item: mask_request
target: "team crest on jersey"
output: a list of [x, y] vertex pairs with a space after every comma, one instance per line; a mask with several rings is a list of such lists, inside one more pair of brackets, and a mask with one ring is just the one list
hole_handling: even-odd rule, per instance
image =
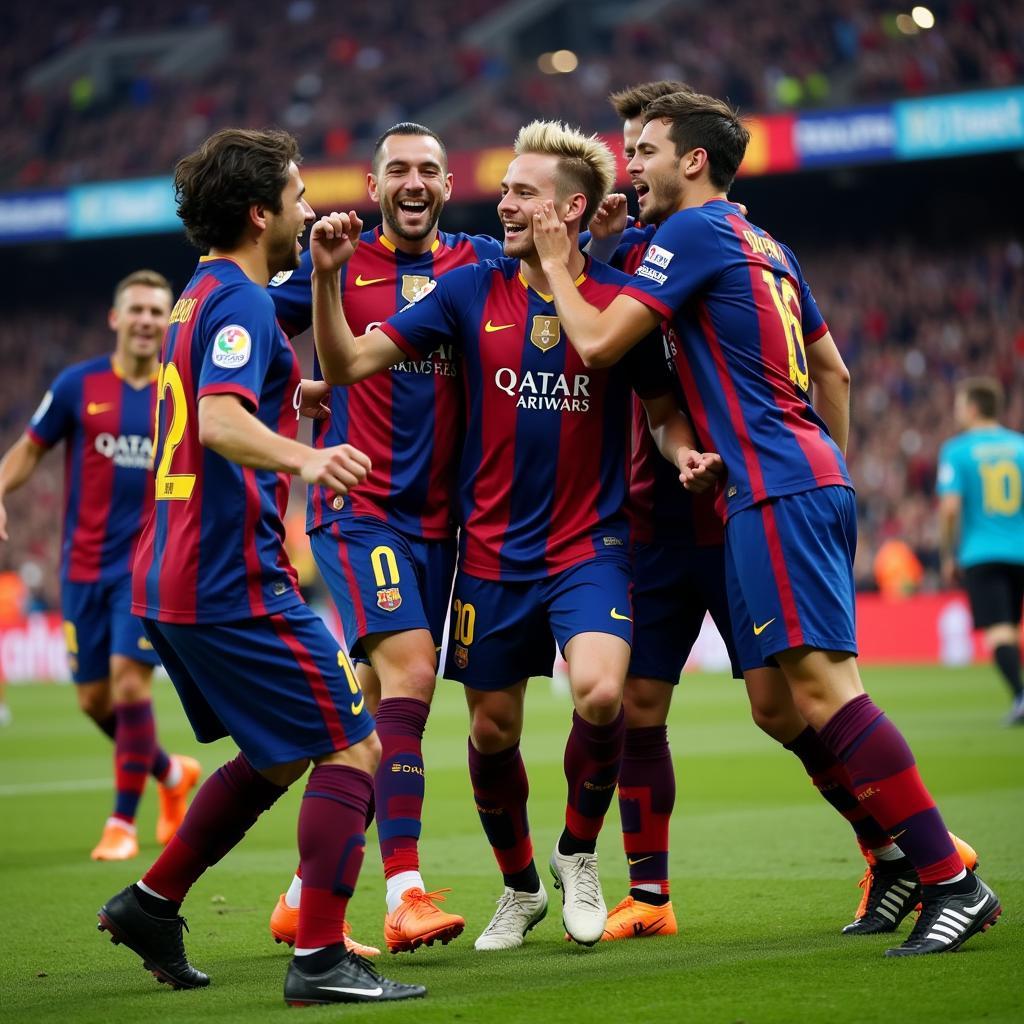
[[336, 495], [331, 502], [331, 507], [336, 511], [341, 511], [344, 506], [344, 499], [341, 495]]
[[402, 596], [398, 587], [383, 587], [377, 590], [377, 603], [378, 607], [385, 611], [392, 612], [398, 609], [402, 603]]
[[454, 649], [454, 661], [457, 667], [464, 670], [468, 664], [468, 657], [469, 653], [467, 648], [461, 644], [457, 644]]
[[230, 325], [221, 329], [215, 337], [212, 348], [212, 361], [215, 366], [227, 369], [239, 368], [248, 362], [251, 352], [251, 338], [247, 330], [239, 325]]
[[424, 275], [415, 275], [403, 274], [402, 279], [402, 286], [401, 293], [406, 302], [413, 303], [417, 301], [434, 288], [435, 283], [432, 279]]
[[290, 279], [294, 272], [293, 269], [279, 272], [272, 277], [269, 283], [269, 287], [277, 287], [283, 284]]
[[555, 316], [535, 315], [533, 319], [533, 324], [530, 337], [532, 343], [539, 349], [544, 352], [553, 348], [559, 343], [561, 336], [559, 318]]

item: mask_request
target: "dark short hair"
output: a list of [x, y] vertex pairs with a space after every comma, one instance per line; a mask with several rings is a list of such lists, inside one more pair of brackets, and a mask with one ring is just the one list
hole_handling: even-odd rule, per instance
[[680, 91], [656, 99], [645, 109], [644, 124], [656, 119], [670, 120], [669, 138], [674, 142], [676, 155], [680, 156], [699, 147], [707, 152], [711, 183], [716, 187], [727, 191], [731, 185], [744, 156], [750, 133], [740, 120], [737, 110], [725, 101], [690, 91]]
[[116, 306], [123, 292], [134, 286], [142, 286], [162, 289], [167, 291], [173, 298], [173, 290], [171, 284], [163, 275], [156, 271], [148, 269], [138, 269], [120, 280], [115, 287], [113, 295], [113, 305]]
[[227, 128], [214, 133], [194, 152], [180, 160], [175, 168], [174, 181], [178, 215], [191, 242], [204, 251], [213, 248], [230, 249], [240, 242], [251, 206], [261, 205], [276, 213], [281, 213], [283, 191], [288, 180], [289, 164], [300, 162], [298, 143], [290, 133], [275, 129], [261, 130]]
[[676, 92], [692, 92], [691, 86], [676, 80], [659, 80], [640, 83], [610, 94], [609, 101], [620, 119], [627, 120], [639, 117], [654, 100]]
[[389, 138], [396, 135], [407, 136], [425, 136], [433, 139], [437, 142], [442, 154], [443, 169], [447, 170], [448, 159], [446, 147], [440, 137], [431, 129], [421, 124], [413, 122], [401, 122], [389, 128], [379, 136], [375, 143], [371, 160], [371, 168], [374, 174], [378, 174], [378, 163], [384, 142]]
[[988, 419], [998, 419], [1002, 413], [1004, 405], [1004, 394], [1003, 387], [997, 379], [990, 377], [973, 377], [962, 380], [957, 386], [957, 392], [965, 397], [967, 401], [974, 405], [981, 417]]

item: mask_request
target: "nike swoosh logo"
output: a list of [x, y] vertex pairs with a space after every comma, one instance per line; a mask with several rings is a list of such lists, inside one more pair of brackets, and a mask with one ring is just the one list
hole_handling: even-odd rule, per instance
[[625, 615], [619, 614], [614, 607], [610, 612], [611, 617], [616, 620], [627, 621], [633, 622], [629, 616]]
[[753, 631], [755, 636], [759, 636], [769, 625], [775, 621], [775, 616], [759, 626], [755, 624], [753, 627]]
[[89, 402], [86, 408], [87, 414], [92, 415], [98, 414], [113, 408], [115, 403], [103, 403]]
[[963, 911], [973, 916], [977, 914], [980, 909], [984, 906], [988, 898], [986, 894], [976, 906], [972, 907], [965, 907]]
[[495, 325], [489, 319], [484, 328], [486, 333], [491, 333], [511, 328], [517, 326], [515, 323]]
[[358, 702], [359, 703], [351, 702], [351, 715], [356, 716], [362, 712], [365, 704], [365, 697]]
[[629, 866], [634, 866], [649, 860], [653, 858], [651, 855], [646, 856], [634, 859], [635, 858], [627, 858]]
[[896, 840], [907, 832], [907, 829], [904, 829], [899, 832], [891, 835], [891, 839], [894, 841]]
[[374, 989], [366, 989], [342, 987], [322, 986], [318, 986], [319, 990], [371, 997], [380, 997], [384, 992], [381, 986]]
[[355, 285], [361, 287], [383, 282], [388, 279], [384, 277], [373, 279], [364, 279], [360, 273], [355, 280]]

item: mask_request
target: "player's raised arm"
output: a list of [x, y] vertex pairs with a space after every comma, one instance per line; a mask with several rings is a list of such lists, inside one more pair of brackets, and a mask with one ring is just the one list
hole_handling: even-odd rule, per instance
[[324, 380], [332, 385], [352, 384], [405, 359], [404, 352], [376, 327], [358, 338], [354, 337], [344, 315], [338, 279], [340, 268], [353, 256], [363, 224], [354, 211], [349, 214], [335, 213], [323, 217], [313, 225], [310, 237], [310, 252], [313, 266], [312, 281], [314, 339]]
[[0, 540], [8, 541], [7, 524], [7, 515], [4, 502], [7, 493], [15, 490], [27, 482], [35, 471], [42, 457], [46, 453], [46, 448], [36, 443], [27, 433], [23, 433], [19, 438], [8, 450], [0, 461]]
[[545, 202], [542, 210], [534, 215], [534, 242], [550, 287], [561, 322], [574, 347], [588, 367], [606, 367], [618, 362], [626, 352], [655, 328], [659, 321], [658, 315], [639, 301], [621, 294], [602, 312], [582, 298], [568, 269], [570, 246], [564, 223], [556, 216], [552, 202]]
[[346, 444], [320, 449], [316, 449], [276, 433], [246, 409], [241, 398], [234, 394], [209, 394], [199, 400], [199, 439], [201, 444], [233, 462], [250, 468], [270, 470], [300, 476], [308, 484], [322, 485], [341, 495], [365, 480], [371, 466], [369, 456]]
[[830, 333], [826, 333], [806, 347], [806, 355], [809, 376], [814, 387], [813, 402], [815, 409], [824, 421], [835, 444], [845, 457], [849, 434], [850, 406], [850, 374]]

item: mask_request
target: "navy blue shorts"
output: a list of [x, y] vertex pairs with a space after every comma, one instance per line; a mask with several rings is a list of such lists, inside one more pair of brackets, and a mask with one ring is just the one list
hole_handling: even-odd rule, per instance
[[349, 651], [357, 660], [366, 660], [361, 640], [366, 635], [423, 628], [430, 632], [436, 648], [440, 650], [454, 572], [456, 553], [456, 541], [425, 541], [412, 538], [373, 518], [348, 519], [320, 527], [309, 535], [315, 561], [336, 605]]
[[774, 654], [801, 646], [856, 654], [854, 562], [857, 534], [855, 494], [850, 487], [830, 486], [766, 501], [731, 516], [726, 527], [726, 571], [735, 642], [743, 670], [776, 664]]
[[570, 638], [582, 632], [600, 632], [620, 637], [628, 644], [632, 641], [631, 570], [629, 559], [623, 555], [601, 555], [548, 578], [528, 581], [495, 581], [478, 578], [460, 570], [455, 581], [444, 676], [477, 690], [499, 690], [533, 676], [551, 676], [557, 644], [563, 652]]
[[734, 643], [725, 578], [725, 555], [723, 546], [674, 546], [651, 543], [638, 546], [634, 551], [633, 615], [634, 619], [633, 645], [629, 673], [634, 676], [677, 683], [702, 627], [706, 613], [710, 614], [726, 645], [734, 678], [743, 677]]
[[110, 656], [120, 655], [151, 666], [157, 665], [160, 660], [144, 631], [141, 620], [131, 613], [131, 576], [127, 575], [112, 582], [80, 583], [63, 581], [61, 587], [61, 603], [69, 665], [75, 683], [89, 683], [110, 678]]
[[144, 619], [145, 627], [175, 686], [197, 739], [207, 743], [229, 735], [257, 769], [323, 755], [355, 745], [374, 730], [374, 719], [367, 709], [352, 667], [321, 619], [304, 603], [272, 615], [221, 624], [173, 624]]

